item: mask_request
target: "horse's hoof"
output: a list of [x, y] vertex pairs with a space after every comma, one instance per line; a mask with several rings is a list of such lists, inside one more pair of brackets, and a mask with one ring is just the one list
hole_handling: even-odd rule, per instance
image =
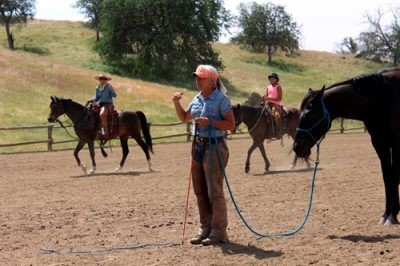
[[250, 169], [251, 168], [245, 168], [245, 173], [249, 173]]
[[85, 174], [87, 174], [87, 169], [84, 163], [82, 163], [79, 165], [82, 170], [84, 173]]
[[290, 167], [291, 171], [292, 170], [295, 168], [295, 165], [291, 164]]
[[152, 165], [152, 163], [150, 159], [148, 161], [148, 168], [149, 172], [153, 172]]
[[386, 219], [386, 220], [384, 224], [386, 226], [390, 226], [399, 224], [398, 220], [396, 219], [398, 218], [394, 218], [390, 216]]
[[269, 172], [269, 170], [265, 170], [263, 174], [268, 174]]
[[114, 172], [121, 172], [122, 170], [122, 166], [119, 165], [119, 166], [114, 169]]
[[381, 225], [385, 225], [387, 218], [383, 217], [381, 217], [379, 221], [380, 226]]
[[91, 175], [95, 174], [96, 169], [92, 169], [87, 173]]

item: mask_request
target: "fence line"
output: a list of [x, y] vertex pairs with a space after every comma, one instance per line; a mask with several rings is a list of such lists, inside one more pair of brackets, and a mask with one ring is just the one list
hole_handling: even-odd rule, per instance
[[[47, 143], [47, 150], [52, 152], [54, 144], [60, 144], [64, 143], [75, 142], [77, 139], [63, 140], [55, 141], [53, 137], [53, 129], [58, 129], [63, 127], [59, 126], [56, 126], [52, 124], [48, 124], [46, 125], [37, 125], [14, 127], [6, 127], [0, 128], [0, 131], [24, 130], [29, 129], [40, 129], [47, 128], [47, 139], [43, 140], [31, 141], [15, 143], [0, 144], [0, 148], [7, 147], [11, 147], [27, 145], [36, 144]], [[170, 135], [166, 135], [152, 138], [153, 140], [170, 138], [186, 136], [186, 140], [188, 143], [191, 139], [191, 134], [190, 129], [191, 123], [173, 122], [175, 123], [148, 123], [149, 127], [169, 127], [178, 126], [186, 124], [186, 131], [183, 133], [174, 134]], [[344, 133], [346, 131], [364, 129], [364, 132], [366, 132], [365, 128], [363, 127], [345, 129], [344, 124], [344, 120], [345, 119], [341, 118], [340, 125], [340, 129], [333, 129], [329, 131], [340, 131], [340, 133]], [[74, 128], [71, 124], [70, 126], [65, 126], [68, 128]]]
[[[47, 128], [47, 139], [43, 140], [31, 141], [15, 143], [0, 144], [0, 148], [7, 147], [11, 147], [27, 145], [36, 144], [47, 143], [47, 150], [52, 152], [54, 144], [60, 144], [64, 143], [75, 142], [76, 139], [65, 140], [55, 141], [53, 137], [53, 129], [58, 129], [63, 127], [59, 126], [56, 126], [52, 124], [46, 125], [37, 125], [14, 127], [6, 127], [0, 128], [0, 131], [27, 130], [25, 129], [42, 129]], [[149, 127], [165, 127], [178, 126], [186, 124], [186, 132], [177, 134], [168, 135], [157, 137], [153, 137], [152, 140], [169, 138], [187, 136], [186, 140], [189, 141], [191, 136], [190, 131], [190, 127], [191, 123], [173, 122], [175, 123], [167, 123], [163, 124], [157, 123], [148, 123]], [[66, 126], [66, 128], [74, 128], [71, 124], [70, 126]]]

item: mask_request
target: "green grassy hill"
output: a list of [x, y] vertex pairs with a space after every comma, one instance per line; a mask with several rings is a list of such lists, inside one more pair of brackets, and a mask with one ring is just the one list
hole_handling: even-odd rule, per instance
[[[83, 22], [51, 21], [36, 20], [22, 27], [13, 28], [16, 50], [12, 51], [8, 50], [4, 30], [0, 32], [0, 91], [2, 96], [0, 100], [0, 128], [5, 127], [47, 124], [48, 107], [51, 95], [73, 99], [82, 103], [93, 95], [96, 82], [93, 77], [99, 73], [107, 70], [96, 53], [92, 49], [95, 39], [95, 33], [84, 26]], [[263, 93], [268, 82], [267, 74], [274, 71], [279, 73], [284, 91], [284, 101], [286, 105], [298, 107], [302, 98], [310, 87], [319, 88], [360, 74], [373, 72], [383, 67], [382, 65], [348, 56], [316, 51], [301, 51], [300, 57], [290, 58], [279, 55], [273, 57], [274, 62], [272, 66], [266, 64], [266, 54], [248, 52], [235, 45], [216, 43], [215, 47], [221, 54], [225, 67], [221, 74], [224, 79], [233, 103], [243, 103], [251, 92]], [[176, 122], [177, 118], [171, 100], [172, 94], [176, 91], [183, 91], [185, 96], [183, 104], [187, 104], [196, 92], [194, 82], [191, 90], [180, 87], [115, 76], [111, 82], [119, 94], [115, 102], [118, 109], [141, 109], [152, 123]], [[0, 144], [35, 138], [35, 133], [27, 132], [21, 135], [6, 131], [1, 139]]]

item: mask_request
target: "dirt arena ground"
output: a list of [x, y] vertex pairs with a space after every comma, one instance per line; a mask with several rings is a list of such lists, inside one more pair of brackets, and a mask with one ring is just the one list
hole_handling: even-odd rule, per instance
[[[156, 246], [162, 244], [181, 243], [189, 170], [190, 144], [160, 144], [154, 146], [153, 166], [156, 172], [148, 172], [143, 153], [136, 147], [132, 147], [123, 173], [112, 173], [120, 159], [120, 150], [115, 148], [108, 158], [102, 158], [97, 149], [98, 170], [95, 175], [85, 177], [76, 165], [71, 151], [6, 155], [0, 155], [0, 209], [0, 265], [400, 265], [400, 239], [399, 226], [388, 227], [377, 225], [384, 206], [384, 189], [378, 159], [370, 144], [369, 135], [362, 133], [328, 134], [321, 145], [320, 166], [316, 179], [314, 199], [310, 216], [303, 230], [291, 237], [257, 238], [245, 228], [235, 210], [227, 192], [230, 243], [220, 246], [193, 246], [187, 242], [197, 232], [198, 218], [193, 191], [190, 191], [190, 202], [186, 233], [183, 245], [169, 246]], [[262, 159], [258, 151], [253, 154], [252, 167], [249, 174], [244, 173], [244, 162], [251, 139], [230, 139], [230, 159], [227, 170], [234, 195], [243, 213], [251, 225], [262, 233], [294, 230], [302, 220], [307, 204], [312, 171], [305, 169], [304, 162], [295, 170], [288, 170], [293, 154], [289, 154], [291, 142], [285, 138], [285, 146], [281, 147], [278, 141], [266, 144], [272, 167], [270, 174], [264, 175]], [[81, 156], [88, 165], [89, 157], [86, 149]]]

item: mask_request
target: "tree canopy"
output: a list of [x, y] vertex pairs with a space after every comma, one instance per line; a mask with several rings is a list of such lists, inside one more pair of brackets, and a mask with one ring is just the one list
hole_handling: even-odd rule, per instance
[[366, 14], [366, 23], [369, 27], [369, 30], [361, 32], [357, 38], [346, 37], [338, 46], [340, 53], [351, 53], [356, 55], [356, 57], [361, 57], [378, 62], [391, 62], [393, 66], [398, 66], [400, 58], [400, 6], [392, 10], [393, 20], [386, 25], [382, 23], [384, 14], [379, 8], [374, 15], [370, 14]]
[[100, 20], [102, 5], [103, 0], [77, 0], [75, 5], [73, 6], [78, 9], [89, 19], [88, 21], [88, 25], [96, 31], [96, 40], [98, 41], [100, 38]]
[[370, 31], [361, 32], [359, 36], [360, 47], [361, 47], [360, 51], [364, 57], [373, 56], [390, 58], [394, 66], [399, 65], [400, 55], [400, 7], [396, 8], [398, 9], [393, 10], [393, 20], [386, 26], [381, 22], [384, 14], [378, 9], [375, 16], [368, 14], [367, 19], [370, 26]]
[[290, 15], [285, 11], [284, 7], [270, 3], [263, 5], [261, 5], [254, 2], [249, 4], [240, 4], [239, 9], [240, 14], [238, 19], [238, 23], [241, 30], [238, 35], [230, 39], [234, 42], [250, 47], [256, 51], [261, 52], [267, 50], [268, 58], [268, 63], [272, 63], [272, 55], [279, 49], [283, 51], [288, 55], [294, 55], [299, 47], [299, 41], [301, 34], [300, 30], [296, 23], [292, 19]]
[[35, 14], [36, 0], [0, 0], [0, 23], [5, 26], [6, 34], [9, 48], [13, 50], [14, 48], [14, 37], [11, 31], [11, 25], [15, 23], [26, 23], [28, 19], [33, 18], [34, 14]]
[[358, 50], [358, 45], [356, 41], [351, 37], [345, 37], [340, 44], [337, 45], [338, 50], [337, 52], [344, 54], [356, 54]]
[[102, 35], [96, 49], [107, 62], [125, 71], [123, 74], [140, 76], [145, 78], [160, 77], [167, 80], [187, 78], [197, 65], [201, 63], [213, 65], [218, 68], [223, 68], [219, 53], [212, 48], [212, 43], [218, 40], [222, 28], [229, 28], [231, 21], [230, 13], [223, 7], [223, 0], [104, 0], [101, 15], [101, 31]]

